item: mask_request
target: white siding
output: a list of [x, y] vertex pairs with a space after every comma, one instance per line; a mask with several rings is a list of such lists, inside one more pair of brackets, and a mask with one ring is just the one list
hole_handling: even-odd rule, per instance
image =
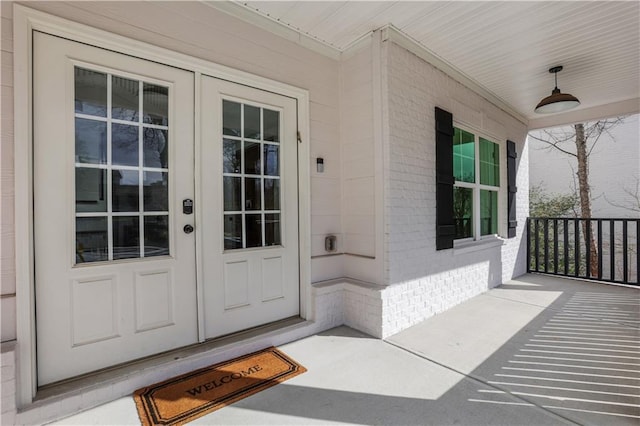
[[1, 60], [0, 115], [1, 119], [0, 128], [0, 269], [0, 284], [1, 294], [0, 299], [2, 315], [1, 342], [12, 340], [16, 338], [15, 296], [16, 288], [14, 242], [15, 238], [14, 227], [14, 164], [13, 85], [13, 44], [12, 3], [3, 1], [0, 5], [1, 9]]
[[[638, 209], [637, 200], [628, 192], [634, 193], [640, 180], [640, 114], [624, 118], [624, 122], [613, 128], [610, 134], [603, 134], [593, 150], [589, 160], [589, 178], [591, 189], [593, 217], [638, 217], [638, 212], [628, 209], [635, 204]], [[554, 149], [534, 138], [530, 138], [530, 179], [532, 185], [544, 184], [546, 192], [561, 194], [573, 193], [577, 185], [577, 162], [575, 158]], [[575, 145], [571, 140], [563, 148], [575, 153]], [[541, 131], [533, 131], [532, 135], [542, 138]], [[573, 132], [570, 126], [566, 131]]]

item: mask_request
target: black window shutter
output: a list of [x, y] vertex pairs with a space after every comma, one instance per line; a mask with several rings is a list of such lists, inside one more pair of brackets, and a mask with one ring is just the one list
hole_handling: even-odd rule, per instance
[[508, 238], [512, 238], [516, 236], [516, 229], [517, 225], [516, 216], [516, 194], [517, 190], [516, 183], [516, 161], [517, 155], [515, 143], [511, 141], [507, 141], [507, 163], [508, 185]]
[[454, 134], [452, 114], [437, 107], [436, 106], [435, 111], [436, 136], [436, 250], [440, 250], [453, 248], [454, 237], [455, 233], [453, 207], [453, 187], [454, 183], [453, 168], [453, 138]]

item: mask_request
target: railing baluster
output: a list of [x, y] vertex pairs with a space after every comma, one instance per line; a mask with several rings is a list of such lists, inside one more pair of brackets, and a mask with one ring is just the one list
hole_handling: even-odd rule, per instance
[[636, 220], [636, 284], [640, 285], [640, 220]]
[[578, 277], [580, 269], [580, 240], [579, 223], [579, 219], [574, 219], [574, 241], [575, 253], [574, 251], [575, 259], [575, 276]]
[[598, 241], [598, 279], [601, 280], [603, 275], [602, 270], [603, 266], [602, 251], [602, 220], [598, 219], [597, 223]]
[[615, 221], [610, 219], [610, 276], [610, 280], [615, 282]]
[[549, 247], [548, 241], [549, 235], [549, 228], [548, 230], [549, 221], [548, 219], [544, 219], [544, 272], [548, 272]]
[[554, 274], [558, 274], [558, 220], [554, 218], [553, 224], [553, 228], [554, 228], [553, 232], [554, 248]]
[[569, 275], [569, 246], [568, 223], [568, 219], [564, 219], [563, 222], [564, 245], [564, 275]]
[[623, 223], [622, 244], [623, 268], [623, 280], [625, 283], [628, 282], [628, 246], [627, 239], [628, 225], [628, 221], [624, 219]]
[[539, 270], [539, 220], [535, 219], [534, 227], [535, 239], [534, 253], [535, 255], [535, 271], [538, 272]]
[[591, 219], [586, 219], [586, 232], [585, 236], [586, 246], [586, 270], [585, 274], [587, 277], [591, 277], [591, 264], [590, 260], [591, 254]]
[[527, 229], [526, 244], [526, 249], [527, 269], [527, 273], [531, 272], [531, 218], [527, 218], [526, 225]]

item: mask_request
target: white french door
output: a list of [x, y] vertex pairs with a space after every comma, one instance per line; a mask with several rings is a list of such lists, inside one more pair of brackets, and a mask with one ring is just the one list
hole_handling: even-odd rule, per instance
[[200, 160], [203, 216], [201, 221], [204, 294], [204, 324], [206, 338], [213, 338], [293, 316], [299, 315], [298, 200], [298, 177], [296, 104], [294, 99], [207, 76], [202, 76], [202, 143]]
[[42, 385], [197, 342], [197, 328], [195, 262], [195, 236], [190, 231], [194, 215], [183, 212], [183, 199], [194, 199], [194, 74], [189, 72], [36, 32], [34, 36], [34, 147], [34, 238], [38, 384]]

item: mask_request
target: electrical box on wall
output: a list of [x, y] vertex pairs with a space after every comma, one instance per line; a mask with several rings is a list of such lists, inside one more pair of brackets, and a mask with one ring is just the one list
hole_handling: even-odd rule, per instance
[[337, 237], [334, 235], [329, 235], [325, 237], [325, 251], [329, 252], [333, 252], [337, 251]]

